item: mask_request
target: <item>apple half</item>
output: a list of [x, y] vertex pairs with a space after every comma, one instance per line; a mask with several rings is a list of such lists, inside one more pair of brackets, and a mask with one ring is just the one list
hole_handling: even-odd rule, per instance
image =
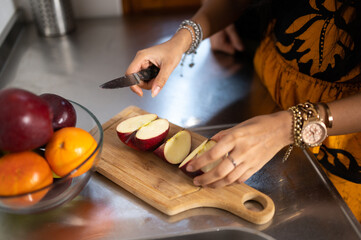
[[174, 135], [169, 139], [157, 148], [154, 151], [155, 156], [156, 155], [167, 162], [171, 164], [180, 164], [187, 156], [190, 152], [191, 148], [191, 135], [189, 131], [183, 130], [181, 130]]
[[206, 152], [212, 148], [216, 143], [217, 142], [211, 139], [208, 139], [204, 141], [186, 157], [179, 166], [180, 170], [186, 174], [187, 175], [193, 178], [209, 171], [215, 167], [220, 163], [222, 159], [219, 159], [203, 167], [199, 170], [194, 172], [190, 172], [186, 170], [187, 165], [194, 159], [199, 157]]
[[117, 125], [116, 130], [118, 136], [121, 141], [130, 147], [134, 148], [136, 149], [131, 140], [132, 136], [133, 135], [143, 126], [158, 118], [159, 117], [155, 114], [143, 114], [145, 115], [141, 115], [129, 118], [123, 121]]
[[142, 126], [135, 134], [136, 135], [132, 135], [132, 142], [137, 149], [144, 151], [152, 151], [162, 144], [164, 140], [167, 136], [169, 131], [170, 125], [167, 119], [157, 119], [149, 123]]

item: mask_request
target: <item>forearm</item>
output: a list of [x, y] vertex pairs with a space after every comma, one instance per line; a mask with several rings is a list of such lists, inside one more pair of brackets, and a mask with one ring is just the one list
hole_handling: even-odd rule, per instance
[[235, 21], [242, 14], [244, 9], [250, 4], [250, 0], [205, 0], [202, 6], [194, 16], [192, 19], [193, 20], [198, 23], [202, 26], [204, 38], [206, 38], [224, 28]]
[[335, 135], [339, 135], [352, 133], [361, 132], [361, 94], [356, 94], [356, 95], [346, 98], [328, 103], [329, 108], [332, 116], [333, 116], [333, 125], [331, 129], [328, 129], [328, 135], [330, 136]]
[[[197, 23], [201, 25], [203, 32], [203, 39], [204, 39], [224, 28], [233, 22], [241, 15], [243, 11], [249, 4], [250, 0], [207, 0], [197, 12], [191, 19]], [[182, 29], [173, 36], [172, 41], [174, 42], [174, 46], [178, 46], [182, 53], [188, 50], [192, 43], [191, 35], [187, 29]]]

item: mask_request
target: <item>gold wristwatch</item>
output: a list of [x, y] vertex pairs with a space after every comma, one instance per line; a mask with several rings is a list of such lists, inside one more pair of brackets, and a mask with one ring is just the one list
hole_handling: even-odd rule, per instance
[[[294, 146], [302, 148], [309, 147], [313, 147], [320, 146], [327, 136], [327, 128], [331, 128], [333, 123], [333, 118], [327, 104], [323, 103], [314, 104], [307, 101], [306, 103], [293, 106], [288, 109], [293, 115], [293, 136], [294, 142], [290, 145], [283, 158], [281, 162], [285, 162], [288, 158]], [[325, 114], [324, 119], [320, 116], [320, 114], [318, 106], [322, 106]]]
[[308, 147], [313, 147], [320, 146], [327, 136], [327, 128], [323, 120], [320, 116], [317, 106], [309, 102], [305, 102], [307, 103], [297, 105], [302, 113], [303, 122], [302, 127], [302, 129], [300, 133], [301, 141]]

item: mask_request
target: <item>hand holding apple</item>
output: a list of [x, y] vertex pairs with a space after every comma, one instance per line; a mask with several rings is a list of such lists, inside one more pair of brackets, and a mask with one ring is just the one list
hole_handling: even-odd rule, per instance
[[220, 163], [222, 159], [218, 159], [218, 160], [203, 167], [199, 170], [194, 172], [190, 172], [186, 170], [187, 167], [190, 162], [194, 159], [199, 157], [203, 154], [211, 149], [216, 143], [217, 142], [211, 139], [208, 139], [203, 142], [186, 157], [179, 166], [180, 169], [187, 175], [193, 178], [207, 172], [211, 170], [215, 167]]
[[[164, 119], [159, 119], [157, 115], [153, 114], [145, 114], [126, 119], [117, 125], [116, 131], [120, 140], [127, 145], [137, 150], [147, 151], [152, 150], [155, 155], [167, 162], [171, 164], [180, 164], [179, 167], [187, 176], [194, 177], [200, 175], [209, 171], [219, 164], [221, 159], [205, 166], [198, 171], [194, 172], [190, 172], [186, 170], [187, 165], [194, 159], [200, 156], [212, 148], [217, 143], [214, 140], [208, 139], [203, 142], [189, 154], [191, 147], [191, 135], [189, 131], [183, 130], [178, 132], [164, 142], [167, 135], [169, 130], [169, 122]], [[155, 149], [153, 147], [162, 142], [163, 143]]]

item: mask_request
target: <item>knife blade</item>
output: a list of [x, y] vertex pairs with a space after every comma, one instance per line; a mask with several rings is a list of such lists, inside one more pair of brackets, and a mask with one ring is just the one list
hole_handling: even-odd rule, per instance
[[159, 68], [155, 65], [151, 65], [151, 66], [136, 73], [125, 75], [121, 77], [111, 80], [100, 85], [101, 88], [106, 89], [112, 89], [126, 87], [139, 84], [141, 81], [146, 82], [147, 82], [155, 78], [159, 72]]

